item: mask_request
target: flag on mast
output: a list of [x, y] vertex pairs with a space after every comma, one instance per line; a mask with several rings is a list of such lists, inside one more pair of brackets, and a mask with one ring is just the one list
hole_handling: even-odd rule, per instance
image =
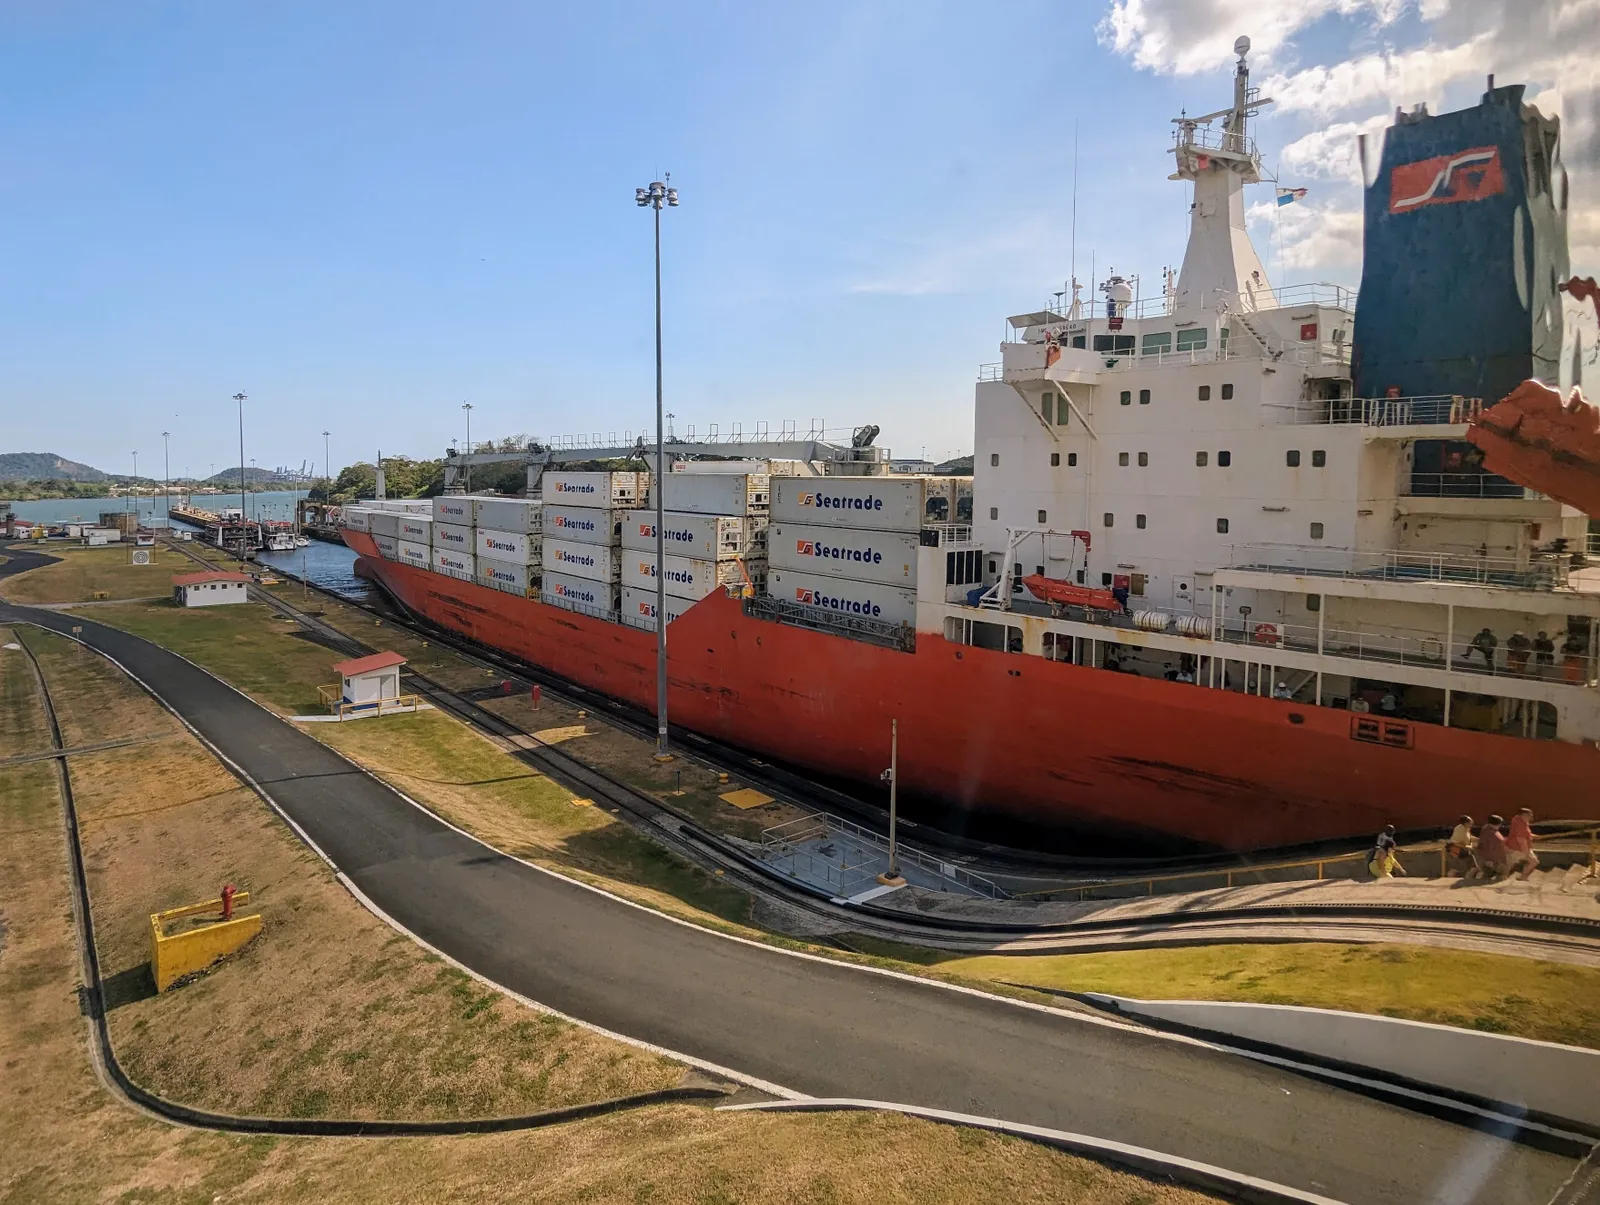
[[1280, 187], [1276, 188], [1276, 197], [1277, 205], [1281, 207], [1295, 202], [1304, 199], [1307, 194], [1308, 189], [1303, 187], [1294, 189]]

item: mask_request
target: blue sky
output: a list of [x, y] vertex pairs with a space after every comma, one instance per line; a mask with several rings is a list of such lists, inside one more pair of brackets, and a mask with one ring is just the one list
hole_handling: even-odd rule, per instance
[[[12, 3], [0, 8], [0, 96], [11, 119], [0, 132], [0, 450], [54, 451], [113, 470], [159, 471], [160, 431], [171, 430], [173, 471], [204, 473], [237, 457], [231, 394], [246, 391], [248, 453], [263, 465], [320, 457], [327, 427], [336, 465], [383, 451], [433, 456], [462, 431], [460, 402], [473, 401], [473, 437], [637, 431], [653, 421], [649, 221], [631, 191], [668, 169], [684, 203], [665, 215], [667, 396], [678, 426], [878, 422], [899, 455], [970, 449], [975, 366], [996, 357], [1006, 315], [1034, 308], [1068, 276], [1075, 122], [1079, 137], [1078, 274], [1139, 271], [1154, 290], [1162, 265], [1181, 259], [1187, 193], [1166, 178], [1169, 118], [1225, 104], [1234, 34], [1256, 36], [1259, 78], [1290, 98], [1259, 130], [1267, 156], [1314, 190], [1281, 231], [1257, 234], [1274, 275], [1357, 283], [1359, 230], [1347, 148], [1397, 97], [1470, 104], [1481, 84], [1502, 7], [1431, 0], [1308, 0], [1293, 9], [1257, 0], [1133, 0], [982, 5], [943, 3], [428, 5], [391, 3], [162, 4]], [[1535, 48], [1501, 70], [1528, 70], [1547, 91], [1576, 69]], [[1591, 0], [1547, 0], [1555, 21]]]

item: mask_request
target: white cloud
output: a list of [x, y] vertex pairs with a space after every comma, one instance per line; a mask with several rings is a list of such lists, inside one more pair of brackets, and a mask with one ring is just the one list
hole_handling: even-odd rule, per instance
[[1142, 68], [1165, 74], [1189, 75], [1216, 69], [1231, 57], [1235, 37], [1248, 34], [1257, 61], [1269, 61], [1301, 31], [1327, 17], [1368, 15], [1379, 27], [1390, 24], [1407, 8], [1407, 0], [1230, 0], [1114, 0], [1098, 28], [1101, 41]]
[[1321, 204], [1305, 202], [1279, 207], [1270, 201], [1251, 205], [1246, 217], [1259, 231], [1258, 246], [1283, 277], [1273, 282], [1280, 287], [1306, 280], [1354, 281], [1359, 275], [1362, 253], [1363, 218], [1359, 209], [1330, 202]]
[[1405, 107], [1425, 101], [1437, 106], [1447, 86], [1483, 73], [1483, 63], [1490, 61], [1494, 35], [1488, 31], [1460, 45], [1441, 47], [1430, 45], [1408, 51], [1370, 55], [1338, 63], [1270, 77], [1262, 83], [1263, 91], [1272, 97], [1280, 113], [1301, 112], [1324, 116], [1380, 102]]
[[1319, 179], [1361, 183], [1362, 179], [1357, 152], [1359, 138], [1365, 134], [1368, 139], [1368, 162], [1374, 164], [1381, 153], [1383, 133], [1390, 120], [1386, 113], [1361, 121], [1339, 122], [1311, 132], [1284, 146], [1280, 153], [1281, 176], [1285, 184], [1294, 184], [1307, 179]]

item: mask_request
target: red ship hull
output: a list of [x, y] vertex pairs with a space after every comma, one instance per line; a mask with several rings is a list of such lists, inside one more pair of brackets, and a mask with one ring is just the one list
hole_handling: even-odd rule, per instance
[[[1392, 822], [1404, 830], [1451, 826], [1463, 810], [1476, 816], [1532, 803], [1553, 811], [1589, 798], [1600, 769], [1600, 751], [1561, 742], [1524, 740], [1424, 724], [1406, 725], [1409, 747], [1388, 747], [1352, 737], [1352, 714], [949, 643], [936, 634], [919, 633], [913, 654], [746, 616], [739, 601], [717, 592], [696, 605], [669, 628], [669, 706], [674, 724], [796, 766], [875, 785], [888, 762], [890, 718], [899, 718], [901, 788], [957, 807], [1048, 827], [1240, 851], [1367, 835]], [[654, 633], [548, 605], [380, 558], [369, 536], [348, 530], [344, 537], [374, 577], [420, 617], [607, 695], [653, 710], [656, 678]]]

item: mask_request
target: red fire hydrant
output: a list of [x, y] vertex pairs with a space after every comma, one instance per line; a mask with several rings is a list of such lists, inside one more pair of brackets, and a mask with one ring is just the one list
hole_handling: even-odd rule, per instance
[[510, 695], [512, 688], [512, 682], [508, 679], [502, 681], [501, 685], [502, 695]]
[[237, 889], [232, 883], [224, 885], [221, 890], [222, 912], [222, 920], [227, 921], [232, 919], [233, 902]]
[[538, 683], [534, 683], [531, 687], [531, 696], [532, 708], [537, 711], [541, 705], [542, 694], [541, 687]]

